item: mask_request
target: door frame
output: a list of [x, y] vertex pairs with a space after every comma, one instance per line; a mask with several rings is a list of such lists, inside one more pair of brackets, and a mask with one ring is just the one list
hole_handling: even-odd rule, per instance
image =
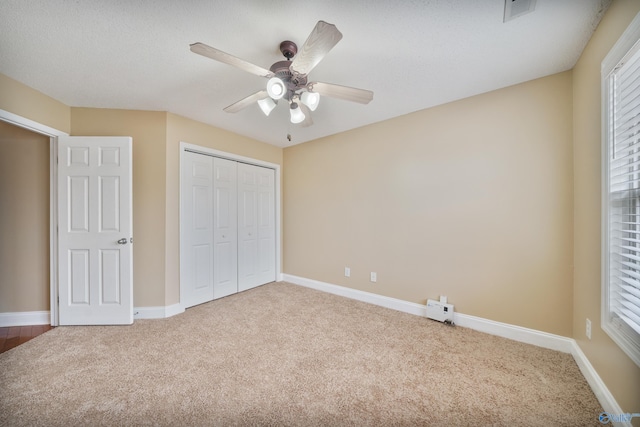
[[50, 288], [50, 324], [57, 327], [59, 322], [57, 301], [58, 299], [58, 282], [57, 269], [58, 255], [57, 250], [58, 246], [57, 231], [58, 222], [57, 211], [57, 178], [58, 174], [57, 167], [57, 137], [70, 136], [67, 133], [5, 110], [0, 109], [0, 120], [11, 124], [49, 137], [50, 145], [50, 181], [49, 179], [50, 199], [49, 242], [50, 246], [49, 251], [50, 255], [49, 266]]
[[276, 281], [282, 281], [281, 254], [281, 165], [218, 150], [181, 141], [180, 143], [179, 188], [179, 202], [180, 206], [179, 219], [180, 267], [180, 306], [183, 311], [185, 308], [183, 302], [184, 301], [182, 284], [184, 281], [184, 273], [183, 262], [187, 249], [183, 237], [183, 219], [184, 215], [182, 207], [182, 185], [183, 161], [184, 153], [188, 151], [199, 154], [222, 158], [239, 162], [267, 168], [275, 170], [275, 231], [275, 239], [276, 243], [275, 254], [275, 273]]

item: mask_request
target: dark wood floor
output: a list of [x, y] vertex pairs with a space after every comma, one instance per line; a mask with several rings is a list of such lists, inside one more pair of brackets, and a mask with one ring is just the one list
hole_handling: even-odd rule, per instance
[[36, 325], [32, 326], [24, 326], [4, 327], [0, 327], [0, 353], [7, 351], [47, 331], [52, 329], [52, 326], [48, 325]]

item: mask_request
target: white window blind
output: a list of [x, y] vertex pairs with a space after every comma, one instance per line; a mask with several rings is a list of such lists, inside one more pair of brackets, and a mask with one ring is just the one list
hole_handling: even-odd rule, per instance
[[606, 99], [605, 122], [608, 165], [607, 213], [607, 227], [608, 255], [603, 309], [603, 328], [627, 353], [640, 367], [640, 43], [636, 43], [613, 68], [608, 74], [605, 81]]

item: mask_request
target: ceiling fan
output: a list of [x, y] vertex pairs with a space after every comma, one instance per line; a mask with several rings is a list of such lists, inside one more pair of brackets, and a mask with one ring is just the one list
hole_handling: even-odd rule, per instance
[[190, 51], [233, 66], [247, 72], [269, 79], [266, 88], [248, 96], [225, 108], [224, 111], [231, 113], [237, 112], [256, 102], [267, 116], [271, 113], [279, 100], [284, 99], [289, 105], [291, 122], [309, 126], [313, 123], [310, 112], [317, 108], [321, 95], [333, 98], [367, 104], [373, 99], [373, 91], [327, 83], [308, 81], [308, 74], [341, 39], [342, 35], [335, 25], [319, 20], [300, 50], [294, 42], [287, 40], [280, 43], [280, 50], [287, 60], [275, 62], [268, 70], [199, 42], [190, 45]]

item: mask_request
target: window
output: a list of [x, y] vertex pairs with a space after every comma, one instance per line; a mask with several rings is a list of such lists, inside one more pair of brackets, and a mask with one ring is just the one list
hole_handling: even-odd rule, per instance
[[602, 328], [640, 367], [640, 13], [622, 36], [602, 63], [603, 131], [604, 154], [603, 171], [603, 264]]

